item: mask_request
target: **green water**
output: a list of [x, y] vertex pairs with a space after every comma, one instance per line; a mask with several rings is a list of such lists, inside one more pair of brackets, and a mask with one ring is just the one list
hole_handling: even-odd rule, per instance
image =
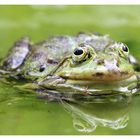
[[[140, 49], [139, 44], [140, 46], [140, 15], [139, 17], [140, 10], [140, 6], [0, 6], [0, 57], [4, 57], [8, 50], [11, 46], [13, 42], [22, 36], [29, 35], [34, 43], [44, 39], [51, 35], [58, 35], [62, 34], [73, 35], [80, 31], [95, 32], [95, 31], [100, 32], [104, 34], [110, 34], [110, 36], [116, 40], [124, 42], [128, 45], [132, 54], [136, 56], [136, 58], [140, 60], [140, 54], [139, 56]], [[63, 135], [68, 134], [72, 135], [79, 134], [134, 134], [140, 134], [140, 110], [139, 112], [140, 104], [140, 96], [136, 96], [132, 101], [129, 110], [126, 112], [129, 117], [128, 125], [124, 129], [114, 130], [108, 127], [98, 126], [96, 130], [92, 132], [88, 133], [80, 132], [75, 129], [73, 125], [73, 120], [71, 114], [65, 111], [63, 106], [59, 103], [55, 102], [48, 102], [44, 100], [39, 99], [31, 93], [24, 93], [17, 90], [10, 86], [0, 83], [0, 134], [31, 134], [41, 134], [45, 135], [50, 134], [61, 134]], [[97, 113], [100, 113], [99, 109]], [[113, 113], [112, 115], [117, 115]]]

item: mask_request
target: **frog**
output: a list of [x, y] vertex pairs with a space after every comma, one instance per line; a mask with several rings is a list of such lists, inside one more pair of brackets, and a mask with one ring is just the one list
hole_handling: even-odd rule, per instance
[[30, 79], [28, 83], [19, 86], [21, 90], [25, 89], [36, 92], [44, 96], [48, 95], [54, 98], [68, 99], [72, 99], [72, 98], [80, 100], [80, 99], [91, 100], [96, 98], [97, 99], [101, 97], [121, 95], [124, 96], [131, 96], [139, 91], [139, 72], [135, 69], [135, 65], [137, 65], [137, 61], [133, 56], [129, 54], [129, 49], [127, 45], [121, 42], [118, 42], [112, 39], [108, 35], [104, 35], [95, 33], [80, 33], [75, 36], [57, 36], [51, 37], [41, 42], [32, 45], [29, 55], [24, 59], [23, 63], [20, 68], [20, 75], [26, 79]]

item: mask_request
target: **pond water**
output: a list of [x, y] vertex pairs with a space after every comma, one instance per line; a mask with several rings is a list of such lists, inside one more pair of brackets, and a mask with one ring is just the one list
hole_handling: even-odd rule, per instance
[[[38, 98], [36, 94], [30, 93], [22, 92], [6, 84], [0, 83], [0, 134], [3, 135], [19, 134], [40, 135], [38, 134], [45, 135], [51, 134], [56, 135], [77, 135], [89, 134], [96, 135], [109, 134], [113, 135], [126, 134], [140, 134], [140, 113], [139, 109], [140, 105], [140, 96], [135, 96], [129, 105], [123, 104], [81, 104], [77, 105], [73, 104], [68, 104], [64, 102], [50, 102]], [[140, 32], [140, 6], [64, 6], [60, 6], [0, 6], [0, 55], [1, 59], [5, 56], [8, 50], [16, 40], [23, 36], [27, 35], [30, 36], [33, 42], [37, 42], [44, 39], [52, 35], [74, 35], [81, 31], [90, 32], [100, 32], [104, 34], [109, 34], [114, 39], [126, 43], [129, 47], [132, 54], [140, 61], [140, 54], [139, 56], [140, 48], [139, 46], [140, 42], [139, 38]]]

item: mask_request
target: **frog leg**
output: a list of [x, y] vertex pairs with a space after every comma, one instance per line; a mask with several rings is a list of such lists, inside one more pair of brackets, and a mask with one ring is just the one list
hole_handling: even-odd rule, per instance
[[[70, 58], [72, 57], [70, 56], [68, 56], [66, 57], [60, 61], [58, 65], [56, 65], [56, 67], [51, 70], [53, 71], [49, 71], [51, 72], [47, 75], [54, 75], [55, 73], [65, 62], [66, 61]], [[46, 78], [46, 77], [45, 76], [45, 78]], [[42, 79], [42, 78], [41, 77], [41, 79]]]
[[39, 85], [42, 86], [46, 88], [54, 88], [58, 86], [60, 84], [66, 83], [64, 82], [67, 81], [63, 78], [59, 76], [48, 76], [44, 79], [39, 79], [38, 82]]
[[[53, 91], [50, 89], [45, 87], [45, 88], [41, 86], [37, 83], [26, 83], [28, 84], [20, 85], [15, 85], [14, 87], [22, 91], [28, 92], [30, 93], [37, 94], [37, 98], [42, 99], [47, 99], [47, 101], [57, 101], [59, 100], [60, 102], [61, 97], [60, 93], [56, 91], [53, 90]], [[49, 83], [48, 88], [50, 85]]]
[[79, 93], [83, 93], [83, 95], [85, 95], [90, 94], [90, 93], [87, 87], [83, 86], [84, 87], [77, 86], [79, 85], [74, 85], [68, 82], [68, 80], [63, 78], [64, 77], [57, 76], [53, 75], [55, 76], [50, 76], [49, 78], [49, 76], [45, 79], [38, 81], [38, 85], [39, 83], [40, 87], [44, 87], [46, 89], [52, 89], [50, 90], [54, 91], [52, 90], [57, 91], [60, 93], [67, 93], [67, 92], [71, 94]]
[[[38, 84], [41, 85], [39, 86], [44, 88], [44, 91], [42, 92], [42, 96], [43, 94], [45, 98], [45, 96], [46, 94], [48, 99], [49, 98], [60, 100], [58, 101], [65, 100], [75, 102], [77, 100], [83, 100], [83, 99], [87, 100], [91, 99], [91, 96], [93, 100], [94, 98], [95, 97], [91, 95], [94, 93], [97, 95], [99, 95], [100, 90], [96, 89], [92, 89], [92, 90], [90, 89], [86, 86], [78, 86], [76, 83], [75, 85], [69, 82], [69, 80], [62, 78], [64, 77], [56, 76], [51, 76], [49, 77], [48, 77], [42, 81], [39, 81]], [[43, 96], [40, 97], [42, 97], [43, 99]], [[96, 95], [95, 98], [96, 100]]]
[[[47, 78], [42, 80], [38, 81], [38, 85], [39, 83], [41, 89], [41, 87], [43, 88], [42, 93], [40, 89], [39, 91], [39, 98], [45, 99], [44, 98], [50, 101], [50, 100], [53, 101], [59, 101], [63, 99], [64, 100], [74, 101], [73, 100], [71, 97], [72, 96], [71, 94], [67, 94], [66, 90], [68, 90], [68, 89], [72, 91], [77, 90], [75, 89], [71, 90], [71, 89], [70, 85], [66, 84], [66, 82], [67, 80], [59, 76], [50, 76], [50, 77], [48, 76]], [[68, 87], [69, 85], [70, 89]]]
[[47, 79], [39, 82], [38, 81], [34, 82], [30, 83], [32, 82], [27, 83], [23, 85], [14, 85], [14, 87], [22, 91], [36, 92], [46, 89], [45, 91], [47, 91], [47, 89], [50, 89], [51, 87], [51, 89], [57, 86], [57, 84], [61, 83], [62, 81], [62, 79], [57, 77], [51, 78], [53, 77], [48, 77]]

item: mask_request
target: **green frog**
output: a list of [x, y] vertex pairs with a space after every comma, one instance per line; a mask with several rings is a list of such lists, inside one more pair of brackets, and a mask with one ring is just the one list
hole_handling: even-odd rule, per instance
[[[38, 43], [30, 45], [32, 43], [25, 41], [30, 48], [28, 54], [24, 55], [23, 59], [18, 60], [21, 61], [17, 67], [13, 69], [9, 69], [5, 68], [5, 63], [9, 62], [9, 54], [1, 66], [1, 73], [6, 73], [6, 75], [18, 78], [20, 81], [20, 77], [28, 79], [28, 83], [19, 86], [20, 88], [38, 92], [44, 95], [49, 95], [58, 98], [69, 98], [74, 97], [78, 99], [85, 99], [92, 100], [92, 98], [97, 98], [101, 97], [120, 95], [127, 96], [131, 96], [139, 90], [139, 73], [135, 70], [134, 66], [137, 65], [137, 61], [129, 54], [129, 50], [128, 46], [123, 43], [116, 41], [112, 39], [107, 35], [103, 35], [95, 33], [80, 33], [76, 36], [71, 37], [69, 36], [56, 36], [48, 38], [48, 39]], [[14, 51], [11, 51], [11, 55], [16, 63], [17, 57], [14, 57]], [[24, 45], [21, 45], [21, 50]]]

